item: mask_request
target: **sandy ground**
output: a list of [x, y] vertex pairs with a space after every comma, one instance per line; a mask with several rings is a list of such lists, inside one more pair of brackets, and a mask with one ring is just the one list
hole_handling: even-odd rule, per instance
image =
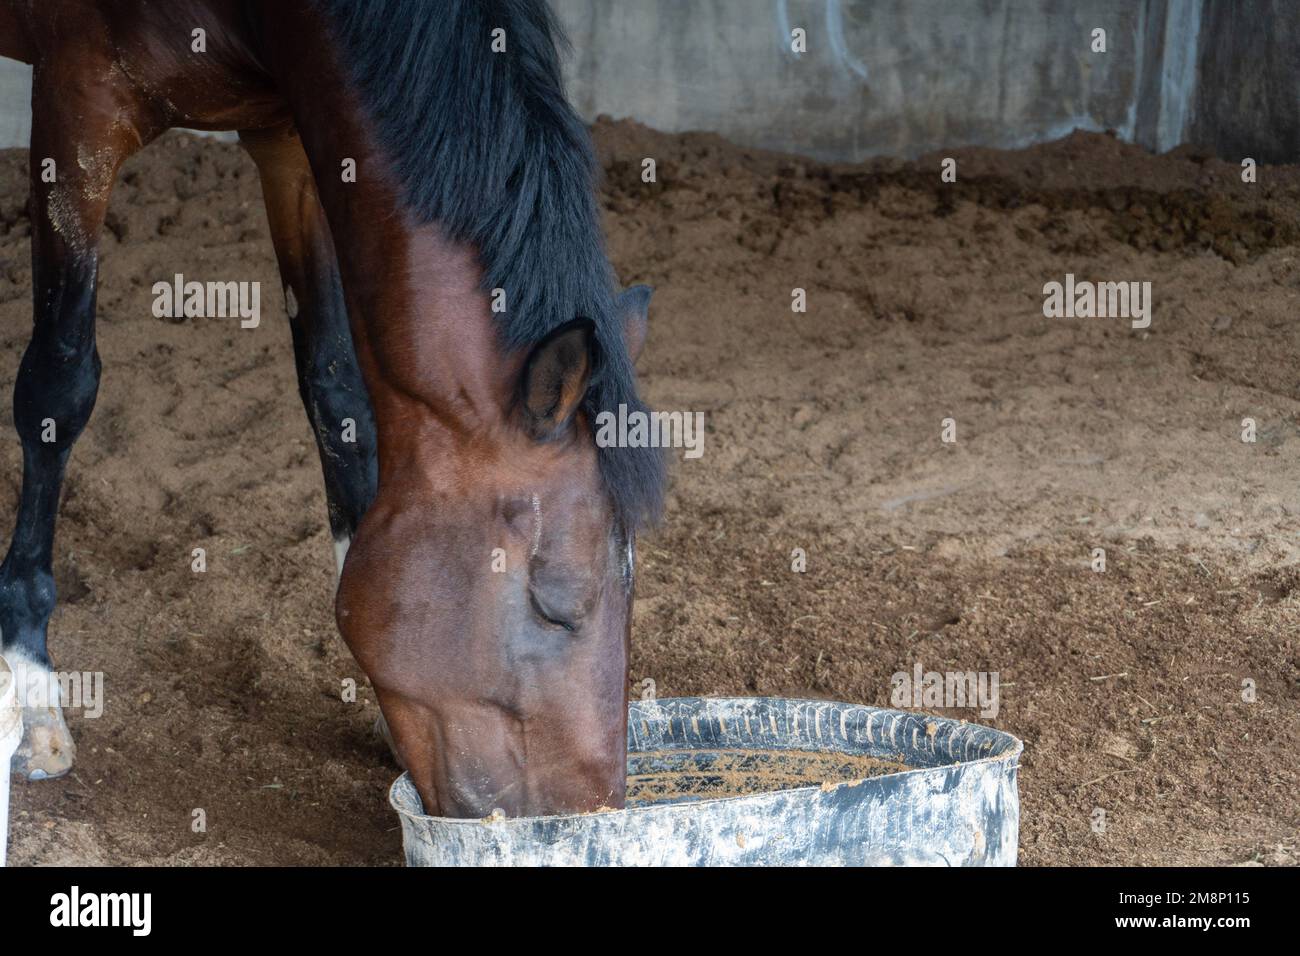
[[[1021, 861], [1025, 864], [1295, 863], [1300, 811], [1300, 325], [1300, 167], [1261, 168], [1257, 185], [1241, 185], [1238, 167], [1183, 150], [1158, 158], [1104, 136], [1082, 134], [1025, 152], [957, 151], [959, 182], [941, 183], [938, 157], [840, 168], [742, 150], [710, 135], [665, 136], [628, 123], [598, 122], [611, 252], [623, 281], [656, 284], [650, 340], [641, 364], [647, 396], [657, 407], [706, 412], [704, 457], [678, 463], [665, 526], [642, 541], [631, 680], [653, 679], [659, 694], [808, 695], [887, 705], [896, 670], [996, 670], [1003, 690], [995, 726], [1023, 737]], [[105, 672], [108, 706], [99, 720], [71, 719], [81, 750], [76, 773], [62, 781], [15, 785], [10, 863], [394, 864], [401, 839], [385, 793], [397, 770], [370, 729], [378, 708], [331, 623], [332, 555], [316, 453], [295, 390], [289, 336], [254, 170], [236, 147], [173, 133], [127, 166], [104, 233], [99, 332], [105, 372], [98, 409], [73, 458], [60, 529], [52, 649], [61, 668]], [[0, 152], [0, 391], [8, 394], [31, 321], [25, 151]], [[260, 280], [266, 318], [252, 333], [230, 319], [160, 320], [151, 316], [151, 284], [180, 272], [191, 278]], [[1041, 287], [1065, 276], [1153, 282], [1154, 321], [1140, 332], [1121, 319], [1045, 319]], [[11, 514], [19, 487], [19, 447], [11, 429], [0, 443], [0, 499]], [[207, 548], [209, 572], [190, 572], [191, 548]], [[363, 682], [357, 704], [339, 699], [346, 678]], [[658, 160], [658, 183], [640, 182], [644, 156]], [[791, 312], [792, 289], [807, 290], [807, 313]], [[792, 549], [807, 550], [807, 572], [791, 572]], [[1094, 547], [1106, 548], [1106, 573], [1090, 569]], [[1240, 441], [1245, 417], [1257, 421], [1257, 442]], [[956, 421], [957, 442], [940, 441], [945, 418]]]

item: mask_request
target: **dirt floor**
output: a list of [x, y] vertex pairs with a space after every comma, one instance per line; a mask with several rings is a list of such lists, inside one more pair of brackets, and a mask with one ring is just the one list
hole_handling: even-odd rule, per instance
[[[1021, 862], [1025, 864], [1294, 864], [1300, 805], [1300, 167], [1261, 168], [1257, 185], [1242, 185], [1238, 167], [1185, 149], [1161, 157], [1088, 133], [1020, 152], [957, 150], [959, 182], [941, 183], [938, 157], [837, 167], [743, 150], [710, 135], [667, 136], [627, 123], [598, 122], [611, 252], [622, 279], [657, 285], [642, 380], [654, 406], [706, 412], [704, 457], [678, 463], [665, 526], [642, 541], [632, 680], [653, 679], [659, 694], [805, 695], [889, 705], [892, 673], [913, 669], [998, 671], [1002, 705], [992, 725], [1023, 737]], [[235, 146], [172, 133], [127, 167], [104, 234], [98, 342], [106, 371], [96, 414], [74, 454], [60, 528], [52, 649], [61, 668], [105, 672], [108, 704], [101, 719], [71, 718], [81, 761], [64, 781], [15, 784], [10, 863], [396, 864], [401, 838], [385, 792], [397, 771], [371, 728], [378, 709], [363, 681], [358, 704], [340, 701], [341, 681], [362, 678], [332, 626], [333, 563], [316, 452], [297, 396], [287, 327], [254, 169]], [[25, 151], [0, 152], [0, 393], [8, 395], [31, 322]], [[149, 286], [178, 272], [195, 279], [260, 279], [266, 317], [254, 333], [230, 319], [157, 320]], [[1152, 281], [1154, 318], [1145, 332], [1120, 319], [1044, 319], [1042, 285], [1070, 272], [1082, 279]], [[0, 445], [0, 501], [10, 515], [19, 488], [19, 447], [10, 427]], [[209, 572], [190, 572], [191, 548], [207, 548]], [[658, 160], [658, 184], [640, 182], [645, 156]], [[792, 289], [807, 290], [807, 313], [791, 312]], [[791, 572], [792, 549], [807, 550], [807, 572]], [[1105, 574], [1089, 567], [1094, 547], [1106, 548]], [[1257, 442], [1240, 440], [1245, 417], [1258, 422]], [[956, 420], [957, 442], [940, 441], [943, 419]], [[194, 809], [206, 811], [207, 833], [192, 832]]]

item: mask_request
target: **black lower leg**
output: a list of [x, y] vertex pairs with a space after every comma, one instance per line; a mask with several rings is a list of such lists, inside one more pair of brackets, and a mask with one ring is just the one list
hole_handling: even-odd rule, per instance
[[337, 543], [349, 541], [375, 493], [377, 481], [376, 443], [373, 416], [355, 352], [332, 236], [316, 190], [313, 174], [296, 132], [288, 126], [273, 129], [241, 132], [241, 141], [259, 167], [271, 233], [285, 289], [293, 337], [300, 394], [317, 440], [324, 477], [331, 530]]
[[376, 435], [373, 416], [348, 327], [342, 290], [336, 269], [325, 269], [311, 277], [312, 287], [303, 290], [305, 300], [300, 314], [292, 319], [293, 335], [300, 394], [317, 440], [323, 472], [331, 530], [336, 541], [349, 540], [374, 497], [377, 481]]
[[46, 627], [55, 602], [52, 563], [54, 527], [64, 472], [71, 448], [91, 416], [100, 380], [100, 363], [94, 340], [95, 270], [93, 261], [72, 265], [38, 262], [38, 310], [34, 333], [19, 368], [14, 391], [14, 420], [23, 448], [23, 481], [14, 534], [0, 570], [0, 640], [6, 653], [15, 652], [47, 666]]

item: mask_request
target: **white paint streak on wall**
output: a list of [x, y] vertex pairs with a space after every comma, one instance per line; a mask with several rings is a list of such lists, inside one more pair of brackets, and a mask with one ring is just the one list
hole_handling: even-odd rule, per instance
[[849, 52], [844, 34], [844, 15], [842, 0], [826, 0], [825, 9], [825, 21], [828, 38], [837, 63], [846, 68], [866, 83], [868, 79], [867, 68]]
[[1116, 131], [1121, 139], [1132, 142], [1136, 136], [1138, 117], [1138, 102], [1142, 88], [1142, 81], [1146, 68], [1146, 45], [1145, 38], [1148, 27], [1147, 16], [1148, 5], [1142, 4], [1138, 9], [1138, 17], [1132, 38], [1134, 66], [1132, 77], [1132, 89], [1126, 109], [1124, 122]]
[[1160, 88], [1160, 99], [1155, 148], [1162, 153], [1181, 143], [1188, 132], [1191, 119], [1191, 110], [1197, 83], [1197, 64], [1203, 5], [1203, 0], [1170, 0], [1166, 11], [1164, 55]]
[[795, 57], [791, 45], [791, 34], [792, 28], [789, 17], [788, 0], [774, 0], [774, 11], [778, 34], [778, 46], [787, 54]]
[[[850, 52], [844, 29], [844, 12], [842, 0], [824, 0], [824, 20], [827, 42], [836, 64], [843, 70], [857, 77], [864, 83], [868, 80], [868, 69]], [[773, 11], [779, 45], [786, 54], [796, 57], [791, 45], [793, 25], [790, 19], [789, 0], [774, 0]], [[810, 53], [814, 49], [811, 45], [816, 41], [809, 35]]]

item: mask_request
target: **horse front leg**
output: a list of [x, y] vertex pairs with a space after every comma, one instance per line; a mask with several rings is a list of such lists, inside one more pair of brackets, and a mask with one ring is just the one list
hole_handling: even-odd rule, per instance
[[300, 396], [317, 441], [323, 473], [330, 527], [335, 545], [336, 581], [357, 526], [374, 497], [377, 483], [376, 433], [371, 407], [354, 348], [334, 244], [310, 166], [299, 137], [291, 126], [240, 132], [240, 142], [258, 166], [269, 225], [284, 288], [292, 334]]
[[[345, 558], [360, 521], [375, 496], [377, 481], [376, 433], [373, 415], [352, 340], [334, 243], [309, 162], [297, 133], [290, 126], [264, 130], [240, 131], [241, 144], [258, 165], [270, 229], [284, 288], [294, 347], [299, 393], [317, 441], [322, 467], [330, 528], [334, 542], [336, 582], [341, 578]], [[375, 727], [397, 755], [382, 714]]]
[[0, 571], [0, 651], [14, 669], [23, 712], [24, 738], [14, 758], [13, 772], [31, 779], [55, 778], [70, 771], [76, 751], [62, 713], [62, 702], [47, 648], [47, 628], [56, 600], [52, 563], [55, 520], [69, 451], [91, 417], [100, 379], [100, 362], [95, 343], [95, 304], [99, 232], [120, 162], [142, 144], [128, 91], [88, 82], [85, 62], [66, 64], [37, 64], [34, 79], [29, 208], [33, 256], [34, 328], [18, 369], [14, 390], [14, 420], [23, 450], [22, 486], [14, 533]]

